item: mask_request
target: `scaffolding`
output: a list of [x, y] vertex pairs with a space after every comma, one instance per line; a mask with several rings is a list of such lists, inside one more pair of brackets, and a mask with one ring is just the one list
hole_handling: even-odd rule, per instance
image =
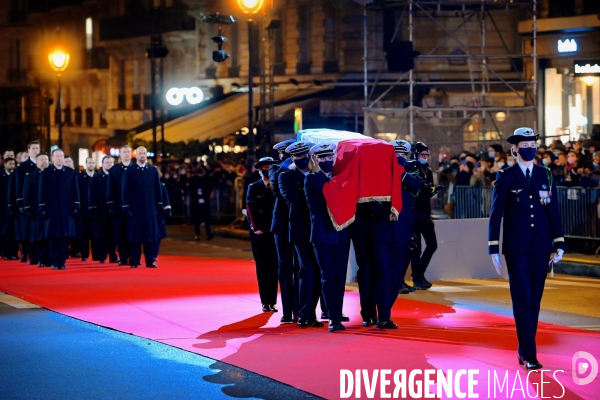
[[[395, 133], [397, 138], [425, 141], [437, 147], [456, 145], [456, 150], [467, 141], [484, 150], [487, 144], [500, 141], [519, 126], [532, 126], [537, 132], [538, 63], [536, 41], [536, 0], [375, 0], [364, 7], [364, 104], [365, 134], [389, 139]], [[369, 19], [372, 13], [397, 19], [390, 42], [408, 39], [420, 54], [414, 60], [415, 68], [399, 75], [382, 72], [386, 62], [385, 53], [368, 57]], [[532, 31], [532, 54], [524, 54], [513, 49], [523, 47], [518, 44], [517, 22], [525, 14], [531, 14], [533, 22]], [[408, 89], [407, 99], [400, 104], [387, 100], [396, 88]], [[370, 75], [369, 68], [377, 65], [378, 73]], [[505, 38], [512, 34], [512, 41]]]

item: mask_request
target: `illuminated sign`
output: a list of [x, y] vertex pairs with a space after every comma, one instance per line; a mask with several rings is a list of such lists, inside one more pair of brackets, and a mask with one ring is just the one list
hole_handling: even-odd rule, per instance
[[558, 52], [561, 53], [572, 52], [576, 52], [578, 49], [575, 39], [565, 39], [564, 41], [558, 40]]
[[600, 61], [586, 60], [574, 60], [574, 66], [573, 71], [575, 76], [600, 76]]
[[167, 102], [171, 105], [176, 106], [181, 104], [185, 98], [189, 104], [196, 104], [200, 103], [203, 99], [204, 95], [201, 89], [197, 87], [192, 87], [190, 88], [172, 88], [168, 90], [166, 94], [166, 98]]

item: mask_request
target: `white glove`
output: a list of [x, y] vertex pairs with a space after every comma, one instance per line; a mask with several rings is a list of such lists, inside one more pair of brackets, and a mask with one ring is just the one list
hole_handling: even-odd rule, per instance
[[259, 235], [264, 233], [260, 230], [256, 230], [255, 232], [254, 230], [254, 233]]
[[564, 251], [565, 250], [560, 249], [559, 248], [553, 256], [553, 260], [552, 260], [555, 264], [561, 261], [563, 257]]
[[493, 263], [493, 264], [495, 268], [498, 275], [502, 275], [502, 266], [500, 256], [500, 254], [493, 254], [491, 255]]

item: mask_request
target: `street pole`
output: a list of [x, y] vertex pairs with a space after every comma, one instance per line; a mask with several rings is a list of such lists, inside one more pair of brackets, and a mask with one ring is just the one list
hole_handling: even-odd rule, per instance
[[157, 60], [154, 58], [150, 58], [151, 66], [151, 102], [152, 126], [152, 136], [153, 140], [152, 147], [152, 151], [154, 154], [153, 160], [156, 161], [157, 147], [157, 124], [156, 117], [157, 119], [156, 106], [156, 73], [155, 68]]
[[252, 69], [253, 51], [254, 51], [252, 43], [253, 35], [253, 20], [248, 18], [248, 64], [249, 68], [248, 75], [248, 91], [249, 95], [248, 100], [248, 128], [249, 130], [247, 144], [248, 149], [247, 152], [247, 169], [249, 174], [250, 174], [254, 164], [255, 151], [254, 150], [254, 140], [253, 117], [253, 73]]
[[57, 97], [58, 119], [58, 145], [61, 150], [62, 148], [63, 141], [62, 132], [62, 116], [61, 95], [61, 83], [60, 76], [59, 74], [57, 78], [58, 80], [58, 93]]

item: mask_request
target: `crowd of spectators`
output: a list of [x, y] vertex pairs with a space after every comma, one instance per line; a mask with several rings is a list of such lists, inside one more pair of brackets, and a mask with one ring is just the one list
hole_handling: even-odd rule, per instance
[[[600, 186], [600, 145], [594, 141], [588, 140], [571, 141], [563, 143], [557, 138], [550, 146], [543, 145], [539, 146], [534, 162], [538, 165], [547, 167], [551, 170], [555, 184], [559, 186], [593, 188]], [[516, 159], [510, 150], [506, 151], [499, 143], [488, 146], [487, 152], [475, 154], [465, 151], [448, 159], [440, 153], [439, 164], [439, 180], [441, 184], [453, 184], [457, 186], [486, 187], [493, 186], [498, 171], [514, 165]]]

